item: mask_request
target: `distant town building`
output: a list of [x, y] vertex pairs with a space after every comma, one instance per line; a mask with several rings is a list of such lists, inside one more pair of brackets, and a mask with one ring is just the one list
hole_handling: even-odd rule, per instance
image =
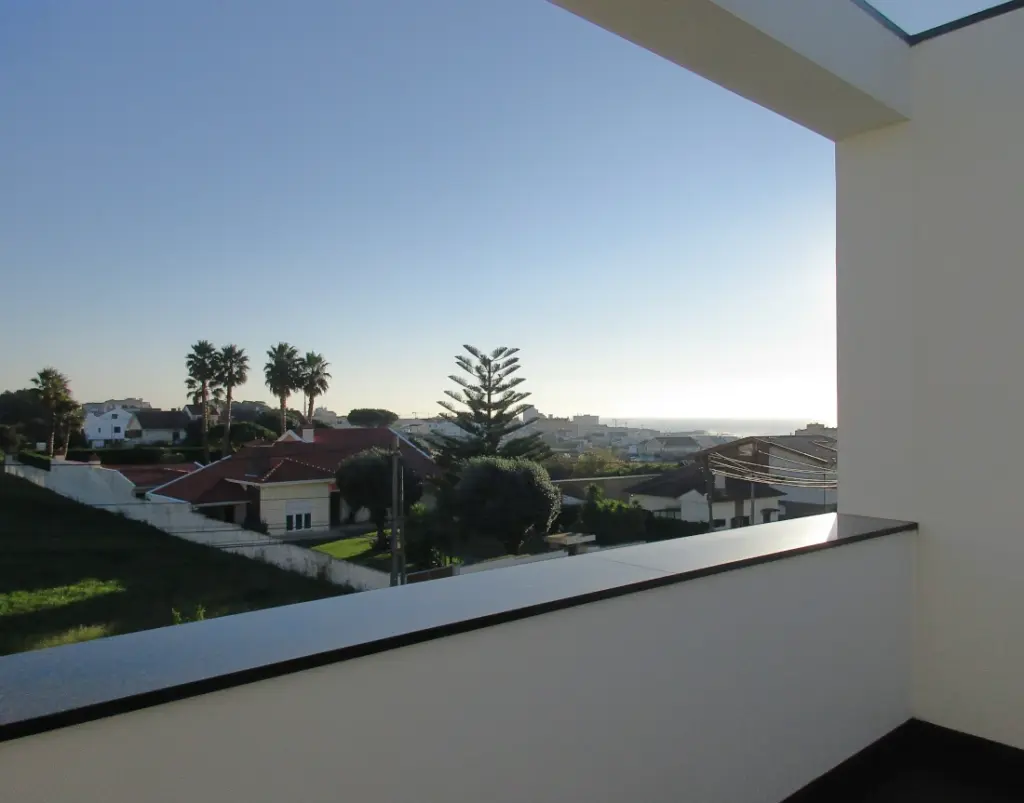
[[319, 407], [314, 410], [313, 416], [313, 420], [332, 428], [345, 428], [351, 426], [345, 416], [340, 416], [335, 412], [323, 407]]
[[820, 423], [812, 422], [805, 427], [797, 430], [792, 434], [799, 436], [809, 436], [818, 435], [838, 439], [838, 427], [830, 427]]
[[96, 402], [86, 403], [82, 405], [83, 412], [87, 415], [95, 415], [116, 410], [134, 411], [144, 409], [151, 409], [152, 405], [148, 402], [140, 398], [127, 398], [123, 399], [109, 399], [103, 402]]

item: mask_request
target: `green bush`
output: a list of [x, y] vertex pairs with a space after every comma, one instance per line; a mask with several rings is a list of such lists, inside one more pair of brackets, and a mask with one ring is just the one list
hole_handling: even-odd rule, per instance
[[51, 468], [51, 461], [50, 457], [28, 450], [23, 450], [18, 452], [18, 459], [22, 464], [38, 468], [49, 472]]
[[[87, 462], [95, 455], [99, 457], [101, 464], [114, 466], [123, 465], [145, 465], [169, 462], [169, 457], [175, 456], [171, 462], [202, 462], [203, 452], [202, 447], [189, 447], [185, 446], [163, 447], [140, 446], [131, 448], [73, 449], [68, 451], [67, 460]], [[211, 462], [221, 458], [220, 450], [212, 449], [211, 454]]]
[[638, 506], [604, 498], [603, 493], [597, 485], [590, 485], [587, 490], [587, 501], [581, 508], [577, 526], [577, 531], [595, 535], [597, 544], [604, 546], [636, 542], [646, 540], [648, 512]]
[[708, 532], [708, 526], [706, 522], [691, 522], [674, 519], [659, 517], [649, 514], [647, 522], [647, 540], [651, 542], [691, 536]]

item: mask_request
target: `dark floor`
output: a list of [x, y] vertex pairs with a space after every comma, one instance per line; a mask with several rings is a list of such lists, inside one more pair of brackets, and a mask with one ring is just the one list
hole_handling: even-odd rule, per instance
[[988, 790], [927, 771], [908, 772], [899, 777], [883, 783], [876, 789], [866, 794], [861, 800], [865, 803], [1018, 803], [1022, 798]]

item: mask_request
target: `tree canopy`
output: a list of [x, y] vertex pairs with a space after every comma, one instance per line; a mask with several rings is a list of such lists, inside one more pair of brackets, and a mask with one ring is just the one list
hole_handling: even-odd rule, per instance
[[435, 435], [432, 440], [439, 452], [438, 463], [447, 469], [454, 468], [462, 461], [476, 457], [489, 456], [519, 457], [537, 460], [546, 458], [551, 452], [542, 441], [540, 433], [510, 437], [527, 425], [520, 417], [529, 406], [523, 402], [531, 395], [519, 389], [526, 378], [514, 375], [521, 369], [517, 349], [503, 346], [486, 353], [471, 345], [463, 345], [468, 355], [456, 355], [457, 367], [466, 375], [454, 374], [449, 377], [459, 388], [444, 391], [449, 398], [438, 403], [446, 410], [440, 416], [455, 425], [462, 432], [461, 436]]
[[347, 416], [348, 422], [353, 426], [370, 428], [389, 427], [398, 419], [398, 415], [388, 410], [379, 408], [357, 408], [350, 411]]
[[538, 463], [520, 458], [476, 457], [470, 459], [463, 467], [454, 490], [454, 511], [467, 537], [480, 536], [498, 539], [510, 554], [518, 553], [525, 539], [532, 534], [545, 535], [561, 509], [561, 494], [551, 481], [546, 471]]
[[[368, 510], [377, 530], [377, 549], [381, 550], [386, 548], [385, 530], [392, 505], [392, 454], [387, 450], [375, 447], [363, 451], [343, 461], [336, 474], [336, 481], [339, 492], [351, 511], [353, 517], [357, 511], [364, 508]], [[418, 474], [403, 464], [404, 507], [406, 512], [421, 498], [423, 490], [422, 482]]]
[[267, 361], [264, 367], [265, 384], [279, 402], [281, 428], [282, 434], [287, 428], [287, 401], [292, 392], [301, 389], [303, 381], [302, 361], [296, 348], [284, 341], [267, 350]]
[[211, 391], [219, 386], [217, 382], [217, 372], [218, 352], [209, 340], [201, 340], [194, 343], [186, 357], [186, 367], [187, 373], [186, 386], [198, 403], [202, 405], [202, 445], [204, 452], [204, 461], [209, 463], [209, 444], [208, 440], [209, 418], [209, 406], [211, 399]]
[[39, 371], [31, 380], [35, 394], [45, 413], [48, 423], [47, 446], [47, 452], [51, 457], [54, 453], [56, 436], [58, 428], [68, 416], [71, 409], [79, 406], [73, 402], [68, 377], [53, 367], [46, 367]]
[[225, 389], [225, 399], [224, 424], [222, 438], [222, 453], [226, 455], [229, 451], [229, 446], [232, 441], [231, 437], [233, 394], [235, 388], [246, 383], [248, 378], [249, 360], [243, 349], [233, 344], [229, 344], [222, 347], [216, 355], [216, 383]]
[[305, 415], [308, 420], [312, 420], [316, 399], [324, 395], [327, 391], [332, 377], [328, 370], [330, 364], [323, 355], [310, 351], [304, 356], [300, 367], [301, 375], [301, 389], [306, 397], [306, 408]]

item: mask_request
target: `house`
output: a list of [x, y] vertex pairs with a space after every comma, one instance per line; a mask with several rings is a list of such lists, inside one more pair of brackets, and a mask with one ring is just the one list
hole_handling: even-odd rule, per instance
[[[283, 535], [297, 531], [321, 531], [341, 524], [349, 514], [335, 485], [335, 473], [343, 460], [372, 447], [390, 449], [396, 433], [388, 428], [304, 429], [301, 433], [287, 432], [277, 441], [263, 445], [248, 445], [235, 454], [153, 489], [149, 497], [174, 499], [186, 502], [210, 516], [233, 523], [265, 521], [270, 534]], [[400, 435], [401, 452], [409, 467], [424, 477], [432, 476], [437, 469], [431, 458]]]
[[136, 412], [120, 407], [114, 407], [109, 410], [87, 413], [83, 422], [83, 434], [86, 440], [93, 448], [101, 448], [110, 443], [125, 441]]
[[186, 437], [189, 418], [186, 413], [176, 410], [140, 410], [134, 413], [129, 428], [126, 433], [126, 438], [136, 445], [173, 445], [183, 442]]
[[836, 511], [838, 500], [836, 473], [838, 454], [838, 442], [833, 438], [822, 435], [784, 435], [780, 436], [755, 436], [736, 439], [724, 444], [705, 449], [690, 456], [693, 461], [702, 464], [708, 460], [710, 469], [753, 481], [762, 480], [785, 495], [780, 501], [779, 518], [785, 519]]
[[[202, 413], [203, 407], [202, 403], [184, 405], [181, 410], [187, 417], [189, 422], [198, 421], [202, 419]], [[207, 403], [208, 412], [208, 420], [211, 425], [218, 422], [221, 414], [221, 407], [212, 401]]]
[[[665, 473], [628, 488], [630, 501], [658, 515], [690, 522], [708, 522], [707, 481], [703, 468], [697, 464], [689, 464], [677, 470]], [[712, 505], [713, 529], [721, 530], [776, 521], [779, 517], [779, 500], [785, 493], [765, 484], [750, 482], [715, 474]]]

